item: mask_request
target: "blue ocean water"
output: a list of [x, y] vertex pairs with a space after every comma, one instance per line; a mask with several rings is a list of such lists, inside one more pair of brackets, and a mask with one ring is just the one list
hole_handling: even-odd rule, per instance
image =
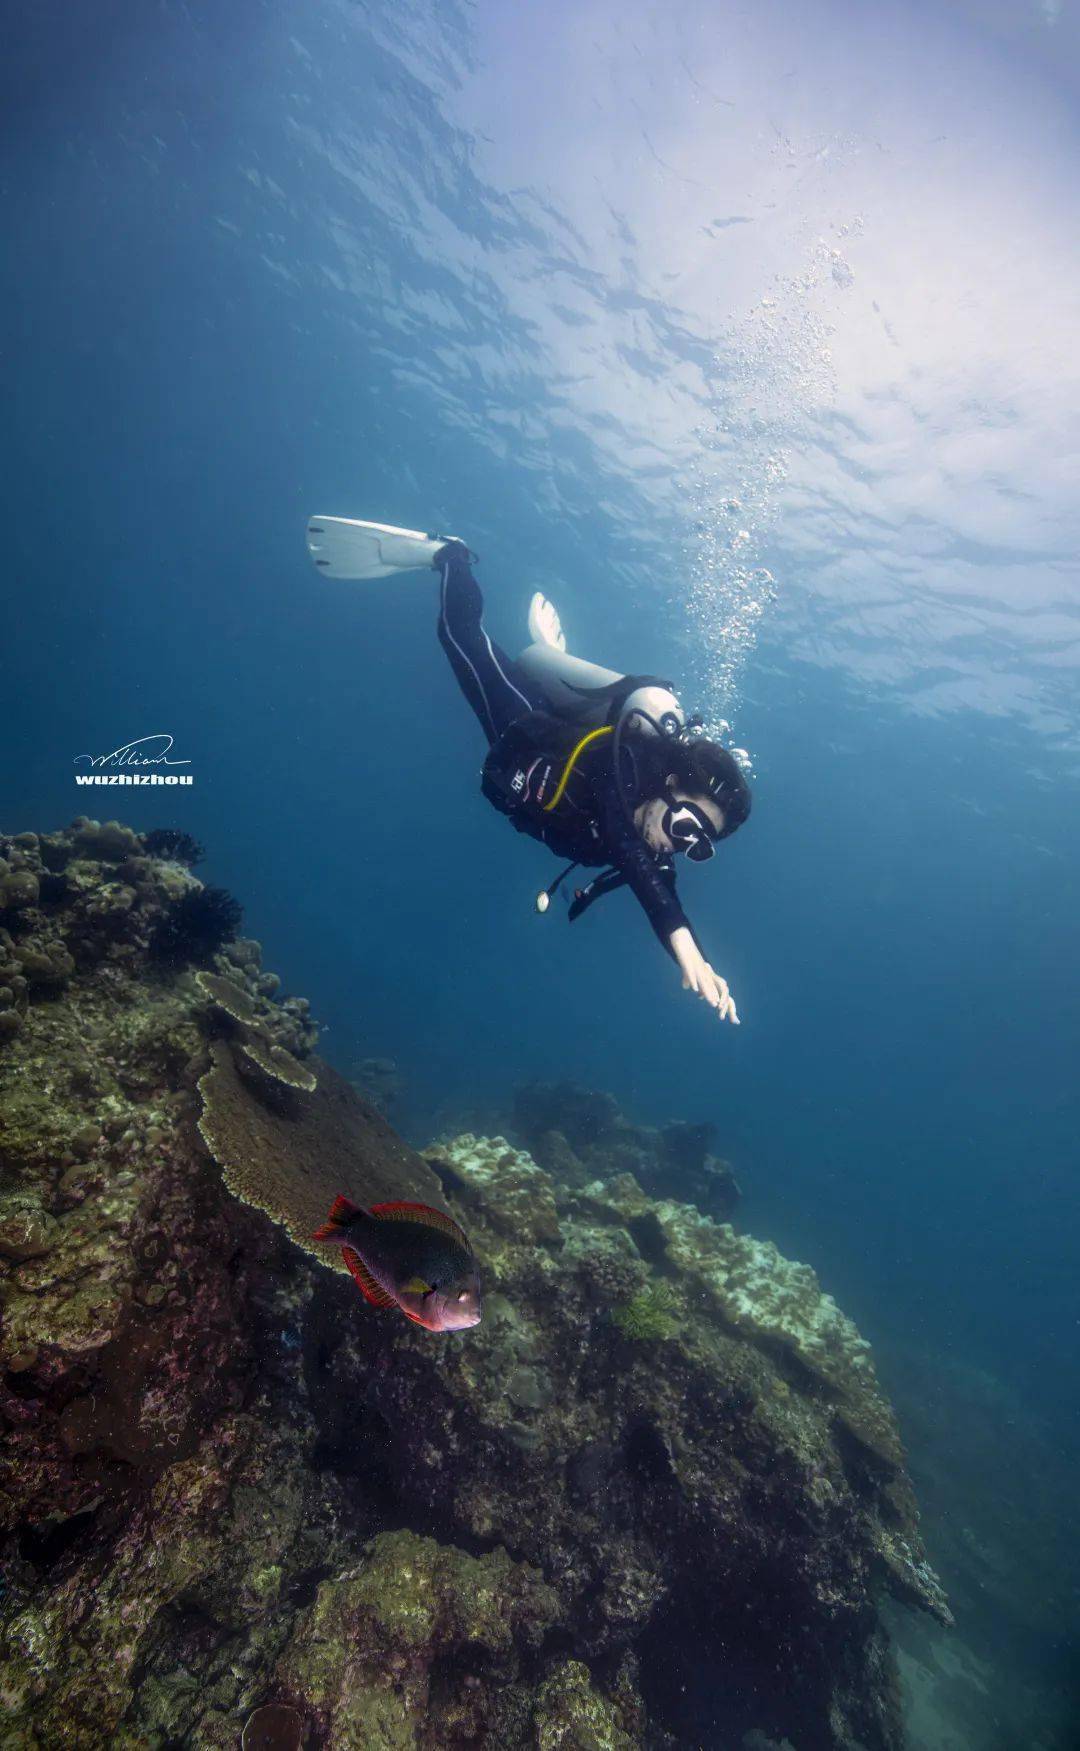
[[[421, 1139], [441, 1115], [505, 1109], [518, 1082], [563, 1077], [610, 1090], [640, 1119], [711, 1118], [745, 1188], [745, 1222], [815, 1268], [918, 1400], [919, 1356], [994, 1382], [1063, 1474], [1075, 1455], [1077, 1384], [1078, 758], [1076, 32], [1065, 10], [958, 6], [656, 7], [247, 0], [78, 7], [13, 7], [3, 73], [2, 299], [8, 441], [1, 481], [6, 549], [4, 824], [48, 828], [81, 811], [192, 830], [290, 987], [310, 998], [333, 1062], [388, 1055], [407, 1077], [409, 1128]], [[742, 1028], [722, 1030], [686, 995], [625, 894], [569, 929], [559, 907], [538, 919], [532, 897], [556, 866], [491, 812], [477, 789], [483, 746], [434, 638], [434, 584], [418, 575], [385, 585], [338, 585], [311, 570], [303, 529], [313, 511], [458, 532], [478, 553], [491, 630], [513, 650], [534, 588], [555, 597], [575, 651], [614, 668], [663, 672], [754, 761], [754, 816], [711, 865], [680, 878], [689, 915], [739, 1000]], [[161, 731], [193, 765], [191, 790], [88, 803], [73, 784], [73, 756]], [[982, 1535], [1011, 1513], [1004, 1479], [980, 1480]], [[1059, 1645], [1027, 1653], [1052, 1673], [1077, 1626], [1062, 1621]]]

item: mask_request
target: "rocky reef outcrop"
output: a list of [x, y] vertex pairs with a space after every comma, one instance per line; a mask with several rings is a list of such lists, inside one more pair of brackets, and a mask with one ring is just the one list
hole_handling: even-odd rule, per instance
[[712, 1153], [718, 1130], [713, 1121], [690, 1122], [679, 1120], [660, 1127], [638, 1124], [624, 1116], [613, 1096], [568, 1082], [527, 1084], [515, 1092], [511, 1122], [513, 1136], [564, 1185], [582, 1185], [595, 1178], [630, 1172], [644, 1192], [656, 1198], [676, 1196], [689, 1200], [718, 1221], [731, 1220], [739, 1201], [741, 1191], [730, 1163]]
[[405, 1080], [395, 1061], [384, 1057], [369, 1056], [358, 1059], [352, 1066], [348, 1078], [353, 1087], [372, 1105], [388, 1116], [393, 1117], [402, 1104], [405, 1086]]
[[[284, 996], [255, 943], [236, 938], [236, 905], [194, 877], [183, 839], [81, 820], [62, 833], [0, 838], [0, 1013], [15, 1017], [0, 1032], [0, 1286], [2, 1387], [0, 1665], [5, 1745], [26, 1751], [191, 1747], [610, 1748], [761, 1745], [787, 1737], [803, 1748], [892, 1750], [900, 1736], [892, 1662], [877, 1610], [883, 1590], [945, 1619], [947, 1607], [923, 1555], [902, 1449], [865, 1344], [806, 1269], [620, 1168], [597, 1177], [567, 1115], [568, 1173], [498, 1138], [450, 1137], [419, 1155], [398, 1139], [380, 1112], [319, 1058], [307, 1004]], [[337, 1191], [364, 1202], [396, 1193], [447, 1206], [470, 1233], [486, 1285], [484, 1322], [469, 1333], [439, 1338], [364, 1304], [335, 1253], [309, 1241]]]

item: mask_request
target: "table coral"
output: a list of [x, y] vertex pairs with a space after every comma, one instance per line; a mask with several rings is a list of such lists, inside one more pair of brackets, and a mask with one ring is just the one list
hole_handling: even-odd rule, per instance
[[297, 1095], [283, 1086], [276, 1097], [253, 1087], [239, 1072], [230, 1043], [218, 1040], [210, 1045], [211, 1065], [197, 1084], [203, 1107], [197, 1129], [235, 1196], [265, 1213], [282, 1226], [296, 1244], [308, 1250], [328, 1268], [347, 1273], [338, 1249], [329, 1249], [311, 1239], [339, 1193], [364, 1206], [400, 1195], [427, 1202], [440, 1201], [440, 1183], [420, 1158], [397, 1138], [385, 1120], [327, 1065], [319, 1065], [316, 1087]]

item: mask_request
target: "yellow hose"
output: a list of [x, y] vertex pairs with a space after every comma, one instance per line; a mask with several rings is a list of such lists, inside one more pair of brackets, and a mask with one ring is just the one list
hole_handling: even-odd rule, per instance
[[555, 793], [550, 802], [544, 805], [544, 812], [549, 812], [555, 809], [561, 800], [576, 762], [585, 748], [596, 739], [613, 733], [613, 726], [607, 725], [590, 731], [579, 741], [570, 754], [561, 776]]

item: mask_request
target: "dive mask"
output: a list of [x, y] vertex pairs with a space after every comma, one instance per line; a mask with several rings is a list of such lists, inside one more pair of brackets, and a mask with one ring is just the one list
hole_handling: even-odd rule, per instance
[[704, 862], [713, 856], [718, 835], [716, 828], [699, 807], [689, 801], [672, 801], [666, 809], [662, 822], [662, 830], [670, 840], [676, 852], [684, 852], [691, 861]]

